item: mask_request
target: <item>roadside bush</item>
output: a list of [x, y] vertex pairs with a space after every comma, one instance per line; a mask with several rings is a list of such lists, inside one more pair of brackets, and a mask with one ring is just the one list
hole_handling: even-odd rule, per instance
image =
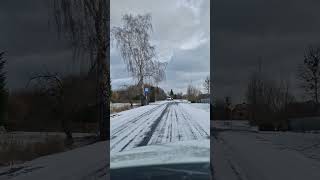
[[[45, 83], [40, 85], [35, 82], [27, 89], [22, 89], [15, 92], [11, 92], [9, 98], [9, 120], [6, 124], [7, 129], [13, 131], [17, 130], [28, 131], [63, 131], [63, 123], [67, 126], [72, 127], [72, 123], [79, 123], [98, 122], [98, 116], [96, 102], [96, 90], [95, 85], [96, 81], [94, 77], [88, 76], [81, 76], [72, 75], [61, 78], [62, 85], [60, 94], [56, 92], [56, 89], [52, 88], [53, 85]], [[75, 129], [70, 129], [73, 131], [78, 131]]]
[[269, 80], [265, 78], [263, 78], [261, 73], [253, 73], [250, 78], [247, 88], [246, 96], [249, 105], [249, 109], [250, 124], [258, 125], [261, 130], [288, 130], [288, 120], [289, 116], [288, 111], [288, 105], [294, 101], [294, 98], [291, 94], [289, 90], [289, 84], [283, 81], [279, 82], [273, 80]]
[[111, 113], [115, 113], [127, 110], [131, 109], [131, 106], [129, 105], [123, 105], [125, 106], [117, 107], [112, 107], [111, 109]]

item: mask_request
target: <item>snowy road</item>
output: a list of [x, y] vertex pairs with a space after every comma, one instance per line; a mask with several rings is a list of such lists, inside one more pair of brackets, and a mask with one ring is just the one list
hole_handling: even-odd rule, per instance
[[[295, 180], [302, 180], [306, 179], [311, 180], [320, 180], [320, 144], [320, 134], [285, 132], [262, 132], [254, 130], [246, 125], [248, 123], [235, 122], [235, 124], [231, 125], [227, 123], [216, 123], [216, 129], [213, 129], [213, 135], [211, 147], [214, 147], [212, 160], [214, 168], [215, 180], [221, 180], [225, 179], [232, 180], [282, 180], [286, 179]], [[226, 128], [222, 128], [223, 124], [228, 124]]]
[[123, 112], [112, 116], [111, 121], [111, 128], [110, 135], [111, 139], [110, 148], [111, 153], [129, 150], [136, 147], [159, 144], [163, 144], [172, 142], [192, 140], [203, 139], [208, 139], [210, 136], [210, 129], [209, 112], [186, 102], [174, 101], [166, 101], [157, 103]]

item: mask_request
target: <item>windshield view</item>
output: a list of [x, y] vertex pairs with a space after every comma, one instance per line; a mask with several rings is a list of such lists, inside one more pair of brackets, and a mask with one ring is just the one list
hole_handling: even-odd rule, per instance
[[110, 105], [111, 110], [110, 121], [110, 176], [112, 180], [129, 179], [176, 179], [210, 179], [210, 99], [210, 74], [209, 45], [210, 41], [209, 30], [209, 18], [210, 10], [209, 1], [186, 1], [188, 0], [147, 1], [111, 0], [110, 23], [111, 27], [110, 38], [112, 42], [110, 52], [111, 60], [110, 64], [112, 95]]

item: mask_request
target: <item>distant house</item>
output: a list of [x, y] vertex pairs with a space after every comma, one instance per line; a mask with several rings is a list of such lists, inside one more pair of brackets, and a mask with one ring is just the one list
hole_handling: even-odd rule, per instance
[[200, 94], [199, 97], [199, 101], [197, 102], [202, 103], [210, 103], [210, 94]]
[[241, 103], [243, 104], [238, 104], [232, 107], [231, 111], [231, 115], [232, 119], [239, 120], [247, 120], [249, 118], [248, 105], [245, 103]]

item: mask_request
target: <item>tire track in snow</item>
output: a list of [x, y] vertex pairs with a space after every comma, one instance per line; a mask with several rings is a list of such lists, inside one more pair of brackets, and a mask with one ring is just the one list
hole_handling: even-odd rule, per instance
[[[198, 139], [196, 135], [191, 126], [190, 122], [185, 118], [185, 120], [188, 124], [188, 128], [190, 132], [192, 135], [192, 139]], [[176, 110], [175, 109], [175, 111], [176, 111]], [[177, 115], [176, 114], [176, 116], [177, 116]]]
[[174, 142], [188, 140], [193, 140], [207, 138], [208, 134], [203, 128], [187, 111], [187, 109], [178, 102], [168, 102], [155, 107], [131, 119], [125, 120], [127, 122], [112, 130], [111, 148], [110, 148], [111, 152], [119, 152], [133, 148], [143, 146], [157, 144], [161, 144], [170, 142]]
[[210, 137], [207, 131], [205, 131], [201, 125], [197, 122], [193, 120], [192, 119], [189, 113], [188, 113], [182, 108], [179, 110], [183, 113], [182, 114], [186, 120], [187, 120], [193, 125], [190, 127], [194, 127], [201, 136], [209, 138]]
[[164, 104], [160, 104], [162, 105], [159, 105], [145, 112], [129, 121], [125, 124], [122, 125], [118, 127], [113, 130], [112, 130], [111, 134], [112, 133], [111, 139], [114, 139], [118, 134], [122, 134], [121, 133], [126, 131], [128, 129], [126, 128], [131, 128], [132, 126], [132, 124], [134, 124], [138, 121], [142, 119], [142, 118], [151, 114], [152, 113], [161, 106]]
[[[149, 126], [154, 120], [152, 115], [158, 111], [160, 110], [160, 112], [163, 105], [160, 105], [138, 116], [132, 120], [128, 121], [125, 125], [124, 130], [121, 131], [124, 133], [119, 134], [119, 138], [116, 137], [118, 136], [114, 136], [114, 137], [111, 141], [110, 151], [118, 151], [120, 152], [124, 150], [134, 142], [139, 136], [141, 137], [148, 128]], [[133, 138], [129, 136], [134, 135]]]
[[157, 127], [159, 123], [163, 118], [163, 117], [168, 110], [168, 108], [171, 104], [172, 103], [167, 103], [165, 108], [160, 115], [154, 122], [151, 126], [150, 129], [145, 135], [143, 139], [137, 146], [137, 147], [142, 146], [143, 146], [147, 145], [150, 140], [152, 136], [152, 135]]
[[[156, 131], [152, 135], [151, 139], [149, 140], [148, 144], [161, 144], [164, 136], [165, 136], [166, 132], [166, 130], [165, 132], [167, 126], [166, 125], [169, 120], [168, 118], [170, 109], [166, 109], [168, 110], [165, 112], [163, 112], [167, 115], [166, 116], [165, 118], [162, 118], [162, 120], [159, 124], [159, 126], [161, 126], [160, 130]], [[151, 140], [154, 139], [156, 140]], [[154, 138], [155, 137], [157, 138]]]

